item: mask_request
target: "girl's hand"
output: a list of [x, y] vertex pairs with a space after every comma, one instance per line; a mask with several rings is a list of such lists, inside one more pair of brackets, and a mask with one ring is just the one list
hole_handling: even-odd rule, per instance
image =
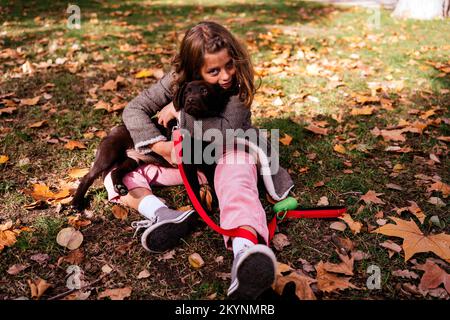
[[171, 102], [160, 111], [159, 110], [158, 117], [158, 124], [162, 125], [167, 128], [167, 126], [170, 120], [171, 120], [178, 117], [179, 113], [179, 112], [176, 111], [174, 107], [173, 102]]
[[161, 142], [154, 143], [152, 146], [152, 150], [160, 155], [168, 162], [173, 166], [176, 166], [177, 164], [175, 153], [174, 145], [173, 141], [159, 141]]

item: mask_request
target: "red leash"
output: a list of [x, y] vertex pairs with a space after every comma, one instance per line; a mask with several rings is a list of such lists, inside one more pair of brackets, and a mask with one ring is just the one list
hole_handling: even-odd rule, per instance
[[[231, 237], [240, 237], [248, 239], [257, 245], [259, 243], [258, 238], [250, 231], [240, 227], [232, 229], [224, 229], [217, 225], [209, 216], [206, 212], [197, 198], [187, 178], [182, 162], [182, 142], [183, 138], [179, 130], [174, 130], [172, 134], [178, 167], [189, 197], [195, 209], [201, 217], [212, 229], [221, 234]], [[274, 208], [276, 212], [275, 216], [268, 225], [269, 233], [269, 243], [273, 237], [277, 227], [277, 223], [282, 221], [286, 218], [335, 218], [340, 216], [347, 211], [345, 207], [331, 207], [309, 208], [301, 208], [297, 210], [289, 210], [296, 207], [297, 203], [295, 199], [289, 198], [275, 205]]]

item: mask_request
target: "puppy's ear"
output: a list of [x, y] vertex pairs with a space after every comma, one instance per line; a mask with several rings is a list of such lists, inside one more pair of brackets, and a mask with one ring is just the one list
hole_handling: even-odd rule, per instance
[[184, 91], [186, 87], [187, 83], [184, 83], [177, 91], [175, 96], [173, 100], [174, 107], [176, 111], [179, 111], [183, 106], [184, 95]]

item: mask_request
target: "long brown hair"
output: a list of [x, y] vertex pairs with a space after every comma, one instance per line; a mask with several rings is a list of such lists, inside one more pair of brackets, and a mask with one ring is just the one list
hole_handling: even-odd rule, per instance
[[206, 53], [213, 54], [225, 48], [232, 59], [236, 69], [236, 78], [239, 89], [239, 97], [249, 109], [255, 95], [254, 75], [255, 73], [248, 53], [246, 49], [226, 28], [219, 24], [211, 21], [203, 21], [186, 31], [186, 32], [181, 44], [179, 53], [173, 59], [172, 64], [175, 70], [177, 77], [173, 84], [172, 88], [173, 94], [186, 82], [201, 79], [200, 71], [204, 61], [204, 57]]

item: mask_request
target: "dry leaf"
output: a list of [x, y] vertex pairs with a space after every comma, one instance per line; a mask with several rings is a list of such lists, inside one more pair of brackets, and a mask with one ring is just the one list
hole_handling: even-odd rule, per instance
[[66, 262], [70, 264], [78, 265], [83, 261], [84, 257], [84, 253], [82, 249], [80, 248], [77, 249], [72, 251], [66, 256], [62, 257], [61, 262], [65, 261]]
[[15, 107], [7, 107], [5, 108], [0, 108], [0, 115], [2, 115], [2, 113], [6, 113], [11, 114], [18, 109]]
[[316, 134], [327, 135], [328, 135], [328, 129], [324, 128], [321, 128], [313, 124], [309, 124], [305, 129], [310, 131]]
[[69, 140], [64, 146], [64, 148], [71, 150], [74, 150], [75, 148], [82, 149], [86, 149], [86, 147], [82, 142], [71, 140]]
[[334, 230], [340, 231], [344, 231], [346, 229], [347, 225], [341, 222], [334, 222], [330, 224], [330, 228]]
[[175, 250], [172, 250], [168, 251], [161, 255], [158, 258], [157, 257], [158, 261], [165, 260], [173, 259], [175, 255]]
[[68, 224], [72, 226], [77, 229], [79, 229], [82, 227], [84, 227], [91, 224], [91, 221], [89, 220], [84, 220], [79, 218], [81, 217], [77, 216], [69, 216], [68, 219]]
[[343, 290], [348, 288], [352, 288], [359, 289], [348, 281], [352, 277], [339, 277], [333, 274], [326, 271], [324, 265], [321, 260], [317, 266], [316, 264], [317, 278], [316, 276], [317, 281], [318, 289], [324, 292], [331, 292], [337, 290]]
[[367, 106], [366, 107], [360, 108], [353, 108], [351, 112], [351, 115], [372, 115], [374, 110], [375, 110], [375, 107]]
[[83, 236], [81, 232], [72, 227], [68, 227], [63, 229], [58, 233], [57, 238], [56, 240], [58, 244], [64, 247], [66, 247], [70, 250], [74, 250], [78, 248], [81, 244], [83, 241]]
[[144, 279], [150, 277], [151, 274], [150, 273], [147, 269], [142, 270], [139, 274], [138, 273], [137, 279]]
[[112, 300], [123, 300], [126, 298], [131, 296], [132, 288], [130, 287], [124, 287], [126, 288], [111, 289], [107, 289], [99, 294], [98, 299], [106, 298], [110, 298]]
[[46, 280], [39, 278], [33, 281], [31, 280], [27, 280], [29, 286], [31, 291], [31, 297], [34, 299], [39, 299], [51, 285]]
[[425, 264], [415, 266], [414, 269], [425, 271], [422, 277], [419, 285], [419, 289], [425, 291], [431, 289], [437, 288], [441, 284], [443, 284], [447, 292], [450, 293], [450, 275], [445, 272], [445, 271], [432, 261], [429, 259], [427, 259]]
[[196, 269], [200, 268], [204, 265], [204, 261], [201, 256], [197, 253], [192, 253], [188, 258], [188, 262], [189, 260], [190, 265]]
[[342, 154], [346, 154], [346, 149], [343, 145], [339, 144], [338, 144], [334, 146], [333, 149], [335, 151]]
[[29, 267], [29, 265], [27, 264], [15, 264], [13, 265], [12, 265], [8, 268], [7, 273], [11, 275], [16, 275], [18, 274], [22, 271]]
[[[309, 285], [318, 282], [314, 279], [298, 273], [287, 265], [277, 262], [276, 278], [272, 286], [273, 290], [281, 296], [286, 284], [290, 282], [294, 282], [296, 287], [296, 296], [301, 300], [316, 300], [314, 293]], [[287, 272], [292, 271], [288, 274], [283, 276], [283, 273]]]
[[137, 79], [141, 78], [145, 78], [153, 76], [153, 70], [151, 69], [144, 69], [142, 70], [135, 75], [136, 80]]
[[447, 198], [450, 193], [450, 186], [440, 181], [437, 181], [427, 188], [427, 192], [435, 191], [440, 192], [442, 192], [444, 198]]
[[426, 217], [426, 216], [422, 210], [418, 206], [416, 202], [407, 200], [410, 204], [410, 206], [408, 208], [409, 211], [417, 217], [419, 221], [423, 224]]
[[287, 134], [284, 134], [284, 137], [278, 140], [284, 145], [290, 145], [291, 142], [293, 138]]
[[324, 270], [328, 272], [338, 273], [348, 275], [353, 275], [354, 257], [349, 258], [347, 255], [342, 254], [337, 251], [336, 251], [338, 254], [342, 262], [339, 264], [335, 264], [327, 262], [323, 265]]
[[414, 254], [422, 252], [433, 252], [446, 261], [450, 263], [450, 235], [442, 233], [434, 235], [432, 234], [425, 236], [413, 220], [406, 221], [399, 218], [389, 217], [397, 224], [387, 224], [371, 232], [391, 236], [403, 238], [403, 244], [402, 246], [405, 253], [405, 261], [408, 261]]
[[128, 210], [118, 205], [114, 205], [112, 208], [112, 212], [115, 218], [118, 219], [122, 220], [126, 220], [128, 216]]
[[111, 108], [110, 104], [102, 100], [98, 101], [94, 106], [94, 109], [97, 110], [103, 109], [109, 111], [107, 112], [111, 112]]
[[419, 278], [419, 275], [411, 271], [407, 270], [396, 270], [392, 272], [392, 275], [398, 277], [406, 278], [411, 279], [415, 279]]
[[402, 136], [403, 130], [381, 130], [381, 132], [380, 133], [385, 141], [399, 141], [403, 142], [407, 140], [406, 139], [403, 135]]
[[395, 184], [390, 183], [386, 184], [386, 186], [387, 188], [401, 191], [404, 189], [400, 186]]
[[8, 221], [4, 224], [0, 224], [0, 253], [6, 246], [10, 247], [13, 246], [16, 242], [16, 236], [21, 232], [18, 230], [10, 230], [12, 227], [12, 221]]
[[345, 213], [338, 219], [345, 221], [355, 235], [361, 231], [362, 223], [358, 222], [355, 222], [349, 214]]
[[73, 168], [75, 169], [71, 169], [68, 174], [69, 176], [70, 177], [75, 179], [83, 177], [88, 173], [90, 169], [88, 168]]
[[5, 155], [0, 155], [0, 164], [2, 164], [6, 163], [9, 159], [9, 157]]
[[378, 198], [378, 196], [384, 194], [382, 193], [376, 193], [375, 191], [371, 190], [370, 189], [367, 193], [359, 198], [362, 200], [367, 204], [373, 203], [380, 204], [385, 204], [382, 200]]
[[329, 204], [328, 198], [326, 196], [322, 196], [319, 200], [317, 204], [317, 206], [328, 206]]
[[47, 120], [43, 120], [43, 121], [36, 122], [29, 125], [27, 126], [30, 128], [39, 128], [43, 126], [45, 124], [47, 124]]
[[37, 97], [26, 99], [21, 99], [20, 102], [21, 105], [29, 106], [33, 106], [37, 104], [39, 102], [40, 98], [40, 96], [35, 96]]
[[279, 233], [278, 233], [274, 235], [272, 242], [276, 250], [280, 251], [285, 247], [290, 245], [291, 244], [288, 239], [288, 238], [285, 234]]

